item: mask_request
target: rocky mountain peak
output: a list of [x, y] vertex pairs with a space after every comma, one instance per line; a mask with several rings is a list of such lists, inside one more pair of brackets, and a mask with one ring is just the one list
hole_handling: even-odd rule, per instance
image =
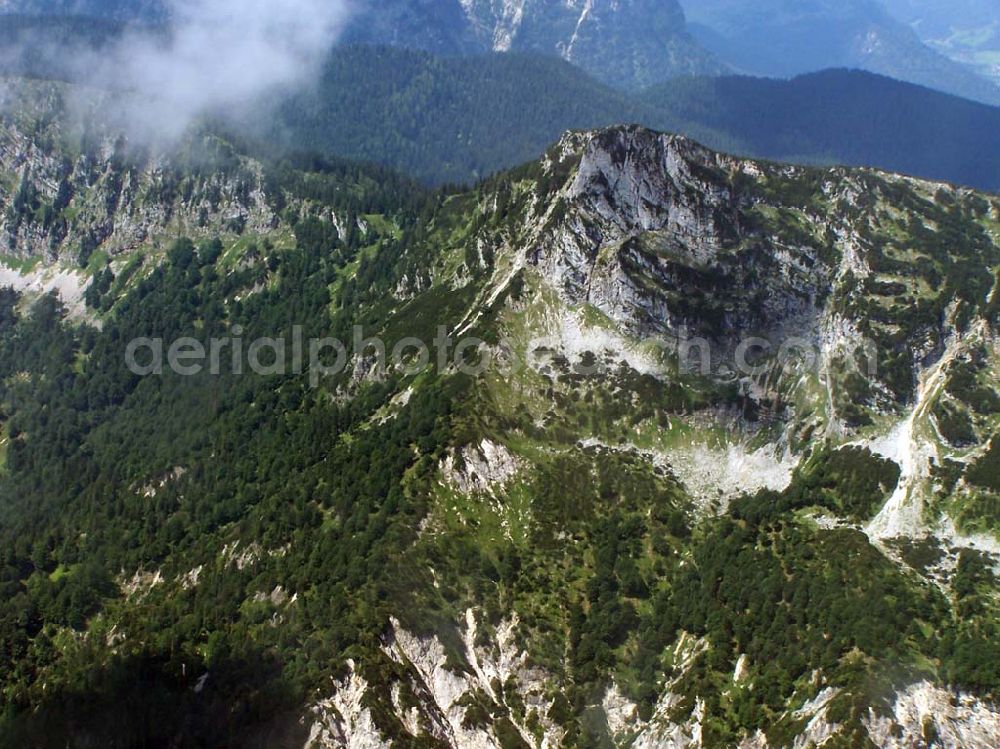
[[[150, 730], [145, 716], [165, 712], [149, 745], [177, 745], [180, 725], [207, 745], [342, 747], [485, 747], [912, 746], [935, 734], [941, 747], [992, 746], [1000, 730], [996, 661], [997, 460], [999, 438], [1000, 203], [992, 196], [868, 170], [797, 168], [716, 154], [686, 139], [633, 126], [569, 133], [540, 160], [463, 190], [432, 193], [355, 166], [299, 174], [217, 145], [198, 159], [131, 160], [117, 139], [101, 139], [86, 158], [58, 147], [66, 133], [7, 120], [0, 129], [0, 206], [14, 250], [36, 254], [27, 238], [66, 223], [54, 255], [72, 261], [89, 229], [111, 231], [88, 265], [87, 307], [103, 330], [64, 326], [21, 262], [0, 272], [25, 291], [0, 293], [0, 388], [6, 443], [0, 499], [24, 518], [0, 528], [12, 562], [3, 567], [13, 595], [0, 619], [1, 642], [48, 648], [43, 659], [17, 655], [0, 673], [19, 703], [1, 713], [29, 738], [66, 730], [80, 747]], [[298, 320], [320, 336], [362, 328], [389, 344], [451, 330], [498, 363], [480, 372], [376, 370], [360, 358], [316, 388], [298, 374], [138, 379], [122, 367], [120, 343], [150, 336], [277, 336]], [[682, 331], [710, 343], [714, 369], [705, 375], [680, 369]], [[74, 694], [107, 661], [116, 669], [98, 707]], [[730, 366], [737, 344], [752, 337], [760, 350], [748, 370]], [[232, 707], [248, 680], [262, 697], [260, 716]], [[864, 341], [874, 342], [877, 373], [853, 366]], [[123, 242], [149, 210], [147, 239]], [[158, 686], [130, 707], [138, 678]], [[85, 561], [95, 551], [109, 554], [108, 571]], [[17, 639], [32, 616], [49, 628]], [[160, 251], [155, 235], [189, 238]], [[250, 218], [230, 226], [231, 209]]]
[[[161, 185], [170, 164], [127, 166], [114, 142], [91, 159], [96, 176], [69, 160], [69, 202], [43, 168], [58, 152], [10, 125], [0, 140], [1, 201], [20, 232], [65, 219], [71, 248], [95, 218], [119, 226], [142, 206], [166, 206], [176, 219], [152, 225], [220, 243], [215, 251], [135, 248], [158, 268], [133, 285], [122, 266], [95, 263], [97, 297], [101, 334], [44, 326], [8, 292], [0, 384], [15, 412], [1, 496], [34, 524], [59, 518], [68, 536], [118, 555], [99, 595], [80, 614], [45, 592], [93, 584], [58, 544], [22, 552], [7, 569], [16, 615], [37, 615], [61, 637], [52, 662], [3, 672], [26, 697], [19, 718], [26, 730], [49, 736], [48, 697], [33, 691], [108, 658], [146, 653], [160, 620], [192, 621], [219, 610], [241, 626], [214, 634], [208, 643], [249, 642], [274, 652], [275, 665], [234, 668], [222, 654], [203, 659], [201, 625], [176, 632], [187, 652], [162, 689], [179, 700], [155, 745], [171, 745], [186, 713], [208, 718], [206, 746], [226, 743], [234, 689], [262, 672], [261, 694], [289, 696], [245, 729], [264, 737], [288, 729], [295, 741], [234, 739], [238, 745], [330, 747], [785, 746], [840, 740], [845, 745], [912, 746], [933, 730], [949, 747], [990, 745], [1000, 721], [973, 662], [994, 651], [992, 638], [953, 656], [939, 642], [962, 638], [966, 611], [975, 626], [993, 626], [992, 600], [951, 602], [938, 591], [970, 596], [969, 551], [997, 547], [937, 523], [975, 528], [977, 487], [994, 487], [997, 417], [995, 332], [1000, 204], [987, 196], [866, 170], [792, 168], [715, 154], [686, 139], [631, 126], [568, 134], [541, 160], [462, 192], [431, 195], [411, 208], [380, 199], [346, 204], [366, 231], [340, 231], [336, 213], [366, 179], [348, 172], [267, 178], [267, 165], [225, 150], [216, 162], [173, 163], [178, 183]], [[387, 341], [460, 329], [526, 364], [511, 371], [391, 373], [382, 381], [345, 370], [318, 399], [303, 378], [221, 377], [208, 383], [121, 377], [119, 342], [148, 336], [168, 310], [179, 334], [204, 335], [241, 328], [277, 335], [287, 321], [302, 320], [320, 332], [364, 325]], [[680, 374], [671, 350], [647, 345], [685, 330], [712, 342], [713, 360], [750, 335], [779, 346], [791, 334], [814, 349], [815, 357], [761, 356], [757, 370]], [[226, 232], [229, 183], [259, 186], [282, 223]], [[133, 689], [131, 662], [122, 660], [125, 678], [109, 687], [108, 705], [73, 733], [97, 746], [122, 724], [117, 697]], [[877, 342], [878, 375], [859, 379], [843, 364], [864, 336]], [[896, 555], [890, 542], [930, 534], [930, 550]], [[721, 683], [755, 712], [736, 713], [718, 696]], [[939, 445], [935, 424], [949, 424], [961, 452]], [[77, 477], [105, 472], [111, 479], [90, 495]], [[227, 504], [251, 483], [261, 489], [243, 505]], [[892, 670], [898, 662], [933, 664], [911, 674]], [[66, 420], [82, 402], [91, 427]], [[45, 375], [62, 367], [71, 388]], [[248, 246], [274, 240], [266, 258]], [[876, 714], [870, 682], [885, 696]], [[189, 441], [193, 424], [210, 438]], [[239, 437], [246, 451], [221, 449]]]
[[[718, 169], [719, 156], [682, 136], [658, 133], [640, 126], [628, 126], [595, 131], [585, 134], [578, 150], [579, 164], [572, 182], [567, 188], [566, 197], [572, 202], [586, 202], [600, 215], [623, 226], [642, 231], [662, 230], [674, 223], [673, 229], [681, 230], [677, 211], [681, 208], [692, 209], [695, 202], [703, 208], [715, 207], [728, 198], [728, 188], [705, 179], [712, 169]], [[562, 141], [563, 148], [570, 146], [574, 135]]]
[[[713, 152], [688, 139], [632, 126], [566, 134], [539, 166], [548, 192], [524, 217], [531, 237], [520, 250], [567, 305], [590, 305], [632, 336], [671, 338], [685, 333], [711, 340], [721, 358], [728, 358], [748, 336], [771, 341], [776, 348], [791, 337], [831, 356], [834, 350], [867, 345], [878, 349], [878, 371], [859, 393], [836, 385], [850, 419], [860, 418], [850, 396], [872, 408], [892, 409], [915, 398], [919, 371], [939, 358], [948, 340], [967, 331], [976, 318], [986, 315], [997, 249], [984, 227], [994, 226], [997, 206], [971, 193], [942, 185], [862, 170], [802, 168], [755, 161]], [[964, 216], [974, 219], [963, 224], [964, 245], [941, 245], [943, 235]], [[915, 251], [926, 260], [916, 268], [906, 263]], [[908, 206], [905, 216], [886, 209], [902, 201]], [[959, 246], [982, 247], [972, 254]]]

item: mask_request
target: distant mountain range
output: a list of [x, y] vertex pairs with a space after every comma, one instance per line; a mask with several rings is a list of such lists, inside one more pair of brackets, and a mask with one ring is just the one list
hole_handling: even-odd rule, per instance
[[[863, 69], [990, 104], [1000, 105], [1000, 22], [995, 3], [979, 0], [940, 3], [935, 0], [733, 0], [685, 0], [684, 8], [675, 0], [357, 0], [350, 5], [352, 16], [341, 38], [344, 44], [374, 44], [422, 50], [443, 55], [466, 55], [493, 52], [519, 52], [557, 56], [579, 67], [601, 82], [625, 90], [636, 90], [679, 76], [732, 74], [787, 77], [835, 67]], [[51, 15], [81, 15], [117, 21], [158, 23], [170, 16], [166, 0], [0, 0], [0, 12]]]
[[927, 44], [955, 61], [968, 65], [984, 76], [1000, 84], [1000, 7], [995, 0], [950, 0], [944, 3], [937, 0], [885, 0], [886, 6], [895, 17], [909, 24], [920, 38]]
[[[735, 69], [748, 74], [784, 77], [836, 67], [859, 68], [992, 104], [1000, 104], [1000, 87], [971, 69], [948, 58], [924, 44], [911, 27], [894, 17], [878, 0], [687, 0], [684, 6], [694, 34], [702, 44]], [[992, 16], [1000, 21], [1000, 14], [993, 3]], [[951, 9], [951, 3], [936, 3], [937, 7]]]
[[788, 161], [871, 166], [1000, 191], [1000, 110], [866, 72], [835, 70], [784, 81], [740, 77], [676, 79], [633, 96], [602, 86], [567, 64], [549, 58], [511, 55], [451, 59], [393, 48], [341, 48], [332, 55], [319, 87], [281, 102], [258, 135], [326, 153], [383, 163], [431, 181], [465, 182], [534, 157], [560, 132], [628, 122], [684, 133], [714, 147], [746, 155]]
[[[515, 51], [557, 56], [574, 63], [604, 83], [632, 90], [681, 75], [722, 73], [727, 69], [688, 34], [684, 14], [677, 0], [588, 0], [582, 3], [553, 0], [383, 0], [351, 3], [352, 18], [341, 38], [344, 43], [380, 44], [453, 55]], [[127, 22], [156, 22], [168, 17], [167, 4], [159, 0], [11, 0], [0, 0], [0, 12], [45, 15], [76, 15]]]
[[[733, 76], [678, 78], [630, 95], [600, 83], [561, 59], [538, 55], [500, 54], [457, 57], [389, 47], [341, 46], [332, 51], [317, 85], [261, 104], [261, 115], [225, 125], [266, 144], [388, 165], [431, 183], [466, 183], [536, 157], [564, 131], [631, 122], [685, 134], [715, 148], [749, 156], [804, 163], [871, 166], [1000, 192], [1000, 109], [859, 71], [829, 71], [785, 81]], [[74, 40], [100, 46], [115, 34], [115, 26], [95, 21], [48, 20], [39, 31], [37, 19], [20, 19], [0, 27], [0, 66], [4, 72], [73, 80], [73, 54], [67, 54]], [[51, 44], [35, 44], [40, 37]]]

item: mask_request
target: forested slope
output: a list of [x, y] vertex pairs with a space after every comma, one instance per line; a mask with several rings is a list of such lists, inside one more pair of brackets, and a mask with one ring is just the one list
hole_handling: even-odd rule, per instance
[[[4, 459], [0, 483], [2, 743], [11, 746], [296, 746], [525, 747], [790, 745], [829, 738], [828, 746], [914, 746], [936, 733], [946, 746], [990, 745], [1000, 738], [995, 451], [1000, 427], [996, 373], [1000, 254], [1000, 204], [989, 196], [865, 170], [784, 167], [717, 154], [685, 139], [632, 126], [568, 134], [540, 160], [467, 188], [425, 192], [389, 174], [344, 165], [290, 164], [281, 170], [239, 154], [260, 170], [277, 225], [206, 228], [196, 237], [108, 251], [93, 273], [87, 314], [69, 321], [57, 298], [27, 290], [0, 294], [0, 374]], [[122, 365], [133, 338], [293, 337], [354, 339], [354, 325], [388, 343], [451, 333], [478, 339], [442, 367], [374, 366], [368, 351], [351, 350], [344, 370], [324, 375], [315, 362], [300, 371], [140, 376]], [[686, 330], [713, 346], [710, 372], [685, 367], [679, 343]], [[737, 375], [731, 357], [745, 335], [773, 346]], [[29, 177], [39, 204], [20, 218], [38, 220], [52, 197]], [[13, 184], [0, 194], [8, 210], [21, 190]]]

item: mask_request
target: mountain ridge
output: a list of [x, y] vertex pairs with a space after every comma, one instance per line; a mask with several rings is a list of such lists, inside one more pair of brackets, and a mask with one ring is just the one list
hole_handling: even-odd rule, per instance
[[[565, 3], [560, 0], [442, 0], [389, 0], [381, 3], [356, 3], [348, 7], [348, 23], [341, 36], [343, 42], [388, 45], [452, 55], [504, 51], [532, 52], [569, 60], [604, 83], [634, 90], [679, 74], [702, 74], [720, 72], [726, 69], [687, 34], [684, 14], [677, 0], [589, 0]], [[120, 7], [104, 0], [69, 3], [9, 0], [0, 12], [58, 16], [68, 13], [118, 21], [146, 23], [169, 21], [170, 8], [154, 0], [137, 6]]]
[[[861, 169], [789, 167], [718, 154], [678, 136], [623, 126], [567, 134], [541, 158], [464, 190], [442, 191], [401, 207], [388, 191], [360, 195], [355, 232], [321, 193], [299, 200], [288, 188], [290, 238], [245, 235], [131, 250], [149, 266], [131, 281], [97, 290], [101, 335], [53, 322], [47, 301], [31, 309], [4, 296], [0, 390], [11, 438], [0, 488], [0, 532], [11, 538], [2, 574], [12, 605], [0, 620], [0, 637], [12, 644], [2, 736], [12, 743], [102, 741], [109, 730], [144, 741], [282, 746], [581, 746], [612, 741], [635, 746], [787, 746], [814, 740], [904, 748], [934, 729], [947, 747], [991, 742], [999, 735], [994, 557], [999, 552], [988, 456], [1000, 415], [995, 371], [1000, 273], [1000, 203], [988, 195]], [[474, 337], [497, 365], [474, 370], [381, 371], [360, 351], [316, 392], [303, 374], [141, 378], [121, 370], [121, 346], [135, 335], [208, 338], [245, 326], [248, 336], [282, 336], [297, 322], [311, 335], [350, 338], [353, 324], [391, 344], [440, 329]], [[709, 372], [687, 371], [678, 354], [684, 328], [715, 351]], [[745, 373], [733, 357], [747, 334], [773, 344]], [[864, 338], [875, 342], [876, 373], [857, 380], [858, 373]], [[71, 403], [87, 404], [71, 426], [47, 428]], [[792, 331], [815, 352], [778, 349]], [[955, 424], [970, 426], [972, 442], [951, 445]], [[126, 688], [140, 672], [151, 687], [140, 694]]]
[[935, 3], [918, 0], [888, 0], [887, 7], [894, 16], [911, 26], [924, 42], [953, 59], [977, 70], [984, 76], [1000, 83], [1000, 71], [995, 60], [995, 55], [1000, 46], [1000, 20], [995, 17], [994, 9], [989, 3], [978, 0], [968, 0], [951, 4], [945, 9]]
[[[839, 3], [811, 0], [800, 3], [772, 0], [765, 4], [717, 0], [689, 4], [688, 9], [696, 38], [736, 69], [753, 74], [788, 76], [834, 67], [857, 67], [994, 105], [1000, 104], [1000, 89], [989, 79], [927, 47], [907, 24], [896, 19], [877, 0], [855, 0]], [[697, 33], [700, 28], [709, 33]]]
[[[340, 157], [379, 162], [431, 182], [466, 183], [533, 158], [566, 129], [606, 126], [622, 121], [639, 122], [658, 129], [684, 132], [716, 148], [774, 160], [873, 166], [993, 190], [1000, 189], [997, 109], [865, 73], [836, 71], [773, 82], [751, 78], [679, 79], [630, 96], [603, 86], [567, 63], [549, 58], [513, 54], [465, 58], [380, 47], [340, 47], [329, 56], [316, 85], [284, 95], [273, 95], [241, 115], [230, 114], [230, 130], [246, 130], [259, 139]], [[7, 72], [80, 81], [67, 56], [30, 41], [39, 34], [71, 41], [87, 34], [99, 48], [115, 32], [105, 25], [78, 28], [69, 20], [56, 29], [27, 20], [0, 29], [1, 46], [21, 50], [19, 55], [0, 56]], [[214, 111], [208, 114], [222, 120], [228, 113]]]

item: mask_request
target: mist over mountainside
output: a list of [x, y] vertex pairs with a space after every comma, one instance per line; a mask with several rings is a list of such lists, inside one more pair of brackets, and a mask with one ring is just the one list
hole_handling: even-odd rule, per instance
[[[687, 34], [684, 15], [677, 0], [589, 0], [580, 3], [555, 0], [385, 0], [378, 2], [349, 3], [350, 21], [342, 34], [345, 42], [395, 46], [454, 55], [506, 51], [525, 52], [560, 57], [581, 67], [598, 80], [617, 87], [635, 89], [679, 75], [716, 74], [726, 69]], [[156, 22], [173, 19], [188, 4], [181, 0], [128, 4], [98, 0], [8, 0], [0, 12], [46, 15], [75, 14], [115, 20]]]
[[[342, 37], [344, 43], [386, 45], [447, 55], [463, 55], [510, 51], [562, 57], [606, 84], [631, 91], [679, 76], [723, 74], [733, 69], [746, 74], [787, 77], [828, 68], [860, 68], [986, 103], [1000, 104], [1000, 89], [992, 79], [993, 43], [1000, 19], [982, 20], [990, 11], [974, 5], [960, 7], [951, 19], [957, 24], [945, 34], [941, 12], [920, 3], [900, 0], [888, 10], [877, 0], [852, 0], [844, 2], [770, 0], [763, 6], [738, 0], [707, 0], [689, 3], [688, 19], [677, 0], [646, 0], [566, 2], [559, 0], [389, 0], [380, 3], [352, 2]], [[126, 4], [96, 0], [8, 0], [0, 12], [63, 17], [69, 14], [136, 23], [169, 23], [185, 13], [186, 0]], [[957, 62], [925, 45], [923, 39], [962, 61]], [[979, 75], [964, 62], [977, 66], [987, 75]]]
[[[993, 80], [982, 76], [925, 45], [909, 25], [893, 17], [878, 0], [689, 0], [685, 8], [695, 36], [722, 60], [741, 72], [748, 74], [786, 77], [827, 68], [859, 68], [991, 104], [1000, 104], [1000, 89]], [[950, 7], [950, 3], [938, 3], [942, 7]]]
[[167, 13], [166, 3], [161, 0], [0, 0], [0, 13], [44, 15], [53, 16], [82, 16], [105, 20], [146, 23], [166, 20]]
[[[143, 25], [83, 17], [11, 15], [0, 28], [0, 67], [16, 74], [62, 78], [83, 84], [87, 88], [129, 94], [104, 99], [104, 106], [117, 108], [104, 118], [117, 120], [135, 141], [177, 140], [195, 120], [222, 111], [245, 115], [245, 107], [276, 91], [290, 91], [312, 82], [348, 17], [348, 5], [342, 0], [287, 0], [277, 5], [265, 0], [170, 0], [170, 26]], [[81, 107], [89, 105], [85, 94]]]

